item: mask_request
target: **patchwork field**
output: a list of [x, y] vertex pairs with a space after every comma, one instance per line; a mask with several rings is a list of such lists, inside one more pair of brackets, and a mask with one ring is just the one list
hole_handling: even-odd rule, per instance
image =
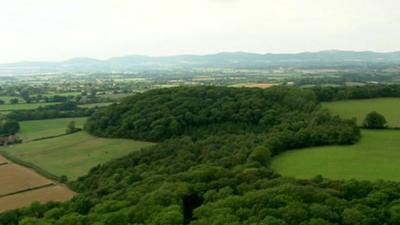
[[30, 169], [11, 162], [7, 160], [2, 156], [0, 156], [0, 212], [17, 208], [30, 205], [34, 201], [44, 202], [51, 201], [64, 201], [73, 197], [74, 193], [64, 186], [57, 184], [50, 180], [42, 176]]
[[380, 130], [376, 131], [368, 130], [362, 130], [363, 137], [359, 143], [349, 146], [338, 146], [318, 147], [295, 150], [284, 153], [274, 158], [272, 165], [273, 169], [283, 175], [301, 178], [310, 178], [319, 175], [334, 179], [350, 179], [352, 178], [364, 180], [375, 180], [379, 179], [400, 181], [400, 131], [394, 130]]
[[68, 118], [56, 119], [40, 120], [26, 121], [20, 122], [21, 130], [18, 135], [24, 142], [28, 142], [35, 139], [47, 137], [60, 135], [64, 134], [68, 125], [72, 121], [74, 121], [77, 128], [82, 128], [87, 119], [88, 118]]
[[367, 114], [372, 111], [376, 111], [384, 115], [390, 127], [400, 127], [400, 111], [399, 113], [400, 105], [400, 98], [373, 98], [375, 99], [355, 100], [351, 100], [331, 102], [323, 103], [323, 106], [327, 108], [334, 113], [337, 114], [343, 118], [356, 118], [359, 125], [362, 125], [362, 123]]
[[14, 157], [27, 162], [32, 163], [41, 168], [51, 173], [59, 176], [66, 175], [70, 180], [86, 174], [94, 166], [104, 163], [112, 159], [117, 158], [138, 150], [144, 147], [152, 145], [152, 143], [121, 139], [112, 139], [100, 138], [91, 136], [85, 132], [78, 132], [73, 134], [64, 136], [16, 145], [2, 150]]

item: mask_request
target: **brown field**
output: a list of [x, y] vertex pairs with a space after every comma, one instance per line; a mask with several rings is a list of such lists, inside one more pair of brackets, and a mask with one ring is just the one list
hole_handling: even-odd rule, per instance
[[53, 186], [47, 187], [35, 190], [33, 190], [3, 197], [0, 198], [0, 213], [5, 211], [23, 207], [28, 206], [34, 201], [43, 202], [41, 203], [52, 201], [66, 201], [70, 199], [74, 196], [74, 192], [71, 191], [66, 187], [59, 185], [55, 185]]
[[53, 182], [38, 174], [32, 170], [26, 168], [18, 165], [10, 163], [6, 165], [0, 166], [0, 197], [7, 194], [34, 188], [53, 183]]
[[5, 163], [9, 161], [7, 160], [2, 156], [0, 154], [0, 164], [4, 164]]
[[52, 181], [44, 177], [32, 170], [9, 161], [0, 155], [0, 212], [1, 212], [27, 206], [36, 201], [40, 202], [59, 201], [65, 201], [70, 199], [76, 194], [66, 187], [62, 185], [56, 184]]

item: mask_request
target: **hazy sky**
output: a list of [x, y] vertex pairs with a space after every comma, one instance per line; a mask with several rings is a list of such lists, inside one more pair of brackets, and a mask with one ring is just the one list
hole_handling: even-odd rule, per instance
[[329, 49], [390, 51], [400, 50], [400, 0], [394, 0], [0, 0], [0, 62], [7, 62], [25, 60], [60, 60], [75, 57], [87, 57], [104, 58], [134, 54], [157, 55], [168, 55], [189, 53], [200, 54], [227, 51], [246, 51], [264, 53], [314, 51]]

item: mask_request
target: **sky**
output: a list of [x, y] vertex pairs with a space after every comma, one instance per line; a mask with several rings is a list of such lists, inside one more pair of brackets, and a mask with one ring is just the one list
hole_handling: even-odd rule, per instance
[[242, 51], [260, 53], [286, 53], [335, 49], [348, 50], [368, 50], [384, 52], [400, 50], [400, 1], [396, 0], [0, 0], [0, 63], [19, 61], [55, 61], [78, 57], [91, 57], [101, 59], [136, 54], [156, 56], [183, 54], [206, 54], [210, 53]]

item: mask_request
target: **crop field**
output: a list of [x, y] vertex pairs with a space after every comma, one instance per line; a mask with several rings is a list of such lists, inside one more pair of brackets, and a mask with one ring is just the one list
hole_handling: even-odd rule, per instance
[[334, 113], [337, 114], [343, 118], [356, 118], [359, 125], [362, 125], [362, 123], [367, 114], [372, 111], [376, 111], [384, 115], [390, 127], [400, 127], [400, 111], [399, 113], [400, 105], [400, 98], [373, 98], [375, 99], [355, 100], [351, 100], [331, 102], [323, 103], [323, 106], [327, 108]]
[[38, 120], [26, 121], [20, 122], [21, 129], [18, 135], [24, 142], [28, 142], [35, 139], [47, 137], [60, 135], [64, 134], [68, 125], [72, 121], [74, 121], [77, 128], [83, 128], [84, 123], [86, 122], [87, 118], [84, 117], [80, 118], [68, 118], [56, 119]]
[[64, 201], [73, 197], [74, 193], [64, 186], [55, 183], [32, 170], [9, 161], [2, 156], [0, 156], [0, 212], [17, 208], [30, 205], [33, 202], [37, 201], [41, 202], [56, 201]]
[[112, 139], [100, 138], [91, 136], [85, 132], [78, 132], [73, 134], [60, 137], [25, 143], [4, 149], [10, 155], [26, 162], [32, 163], [53, 174], [60, 176], [65, 175], [71, 180], [75, 179], [80, 176], [87, 174], [90, 169], [95, 166], [106, 162], [112, 159], [117, 158], [138, 150], [144, 147], [152, 145], [152, 143], [123, 139]]
[[35, 109], [41, 106], [44, 106], [58, 104], [55, 102], [51, 102], [47, 103], [31, 103], [13, 104], [6, 104], [0, 105], [0, 111], [5, 111], [22, 110], [26, 110]]
[[348, 146], [338, 146], [316, 147], [289, 151], [278, 156], [272, 161], [272, 166], [279, 174], [300, 178], [310, 178], [319, 175], [329, 178], [336, 179], [349, 179], [353, 178], [363, 180], [375, 180], [379, 179], [400, 181], [400, 131], [394, 130], [362, 130], [363, 137], [359, 143]]
[[27, 206], [34, 202], [39, 202], [43, 203], [47, 202], [52, 201], [60, 202], [69, 200], [76, 194], [70, 190], [66, 187], [61, 185], [54, 185], [51, 186], [29, 191], [3, 197], [0, 198], [0, 212], [6, 211]]

